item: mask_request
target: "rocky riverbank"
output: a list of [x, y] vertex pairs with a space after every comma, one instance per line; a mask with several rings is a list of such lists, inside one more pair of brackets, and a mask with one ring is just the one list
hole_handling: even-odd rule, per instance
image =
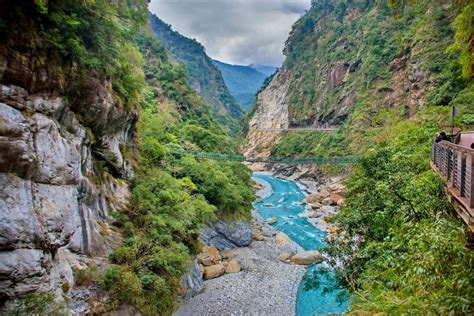
[[298, 286], [305, 273], [305, 267], [298, 265], [287, 264], [279, 259], [279, 246], [273, 231], [265, 228], [263, 232], [265, 234], [262, 240], [254, 240], [251, 245], [223, 252], [229, 259], [227, 267], [228, 269], [230, 262], [238, 262], [241, 270], [233, 273], [226, 273], [219, 277], [204, 281], [205, 289], [202, 293], [191, 298], [177, 311], [175, 315], [294, 315]]
[[[246, 247], [235, 248], [230, 250], [218, 249], [214, 247], [204, 247], [202, 253], [198, 256], [199, 270], [204, 277], [204, 289], [192, 294], [197, 294], [187, 299], [175, 315], [238, 315], [247, 314], [270, 315], [294, 315], [296, 310], [296, 298], [299, 285], [306, 271], [305, 266], [322, 260], [321, 255], [316, 251], [304, 251], [286, 235], [281, 232], [277, 232], [268, 224], [269, 220], [260, 217], [258, 213], [254, 212], [252, 243]], [[326, 219], [336, 213], [340, 205], [344, 204], [343, 195], [346, 189], [342, 184], [343, 176], [322, 177], [317, 169], [306, 168], [291, 170], [279, 168], [268, 174], [299, 182], [300, 187], [306, 192], [306, 197], [304, 202], [307, 206], [305, 212], [300, 216], [308, 217], [309, 221], [319, 229], [328, 231], [330, 235], [337, 232], [337, 228], [327, 224]], [[260, 200], [270, 196], [272, 192], [269, 184], [262, 180], [255, 187]], [[221, 244], [216, 242], [217, 248]]]

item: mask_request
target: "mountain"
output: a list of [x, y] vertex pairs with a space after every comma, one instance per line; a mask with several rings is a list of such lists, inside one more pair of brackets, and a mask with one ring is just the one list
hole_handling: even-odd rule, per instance
[[247, 66], [250, 67], [256, 70], [261, 73], [265, 74], [266, 76], [270, 76], [274, 74], [278, 68], [278, 67], [264, 65], [256, 64], [251, 64]]
[[[470, 131], [474, 123], [474, 47], [473, 2], [468, 0], [454, 1], [437, 0], [421, 1], [314, 0], [306, 14], [295, 23], [284, 48], [285, 60], [278, 72], [258, 95], [255, 109], [251, 115], [244, 155], [251, 157], [331, 157], [357, 155], [358, 164], [343, 166], [320, 166], [319, 172], [345, 174], [348, 190], [341, 211], [329, 220], [340, 231], [327, 243], [325, 262], [332, 267], [339, 281], [337, 288], [346, 288], [351, 301], [348, 313], [387, 314], [462, 314], [473, 311], [474, 285], [472, 270], [473, 251], [469, 247], [473, 235], [454, 210], [457, 204], [446, 197], [447, 183], [430, 166], [432, 143], [441, 126], [449, 124], [451, 107], [456, 106], [455, 126]], [[336, 132], [300, 131], [285, 132], [281, 129], [306, 126], [339, 128]], [[321, 283], [321, 273], [314, 277], [307, 285]], [[322, 291], [331, 292], [331, 288], [323, 287]], [[446, 149], [449, 162], [450, 149]]]
[[227, 125], [235, 125], [234, 121], [239, 119], [242, 114], [242, 110], [239, 105], [229, 92], [222, 77], [220, 72], [212, 62], [211, 58], [206, 54], [203, 46], [195, 40], [186, 37], [173, 30], [170, 25], [165, 23], [155, 15], [151, 13], [151, 24], [153, 33], [158, 37], [167, 50], [176, 61], [184, 65], [189, 76], [189, 82], [196, 90], [203, 99], [209, 104], [219, 121]]
[[214, 65], [219, 69], [230, 92], [239, 103], [244, 111], [249, 111], [255, 101], [257, 91], [259, 90], [267, 76], [253, 68], [248, 66], [236, 65], [231, 65], [215, 60], [213, 60]]

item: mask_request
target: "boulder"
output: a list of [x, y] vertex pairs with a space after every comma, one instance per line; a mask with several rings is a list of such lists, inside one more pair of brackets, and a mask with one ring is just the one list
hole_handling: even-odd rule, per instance
[[278, 232], [276, 235], [275, 240], [275, 244], [276, 242], [277, 246], [281, 246], [292, 243], [291, 239], [284, 233], [282, 232]]
[[320, 216], [321, 214], [320, 212], [316, 211], [308, 211], [307, 214], [309, 218], [315, 218]]
[[324, 205], [326, 206], [322, 206], [320, 210], [321, 214], [325, 214], [325, 215], [329, 214], [333, 214], [336, 213], [336, 208], [334, 206], [328, 205]]
[[235, 250], [224, 250], [220, 252], [222, 258], [225, 259], [230, 259], [236, 256], [236, 254]]
[[275, 232], [271, 229], [267, 227], [263, 227], [261, 231], [263, 236], [268, 237], [273, 237], [275, 234]]
[[294, 256], [294, 254], [286, 252], [282, 252], [279, 256], [278, 258], [282, 261], [288, 262], [292, 256], [293, 254]]
[[336, 205], [335, 204], [331, 198], [332, 197], [328, 197], [324, 198], [321, 202], [321, 204], [326, 205], [334, 205], [332, 204]]
[[321, 203], [329, 194], [326, 192], [316, 192], [311, 194], [305, 198], [305, 202], [311, 204], [317, 203]]
[[319, 203], [308, 203], [309, 206], [313, 209], [318, 209], [322, 207], [323, 206]]
[[226, 270], [226, 268], [221, 264], [217, 264], [211, 266], [205, 267], [204, 272], [204, 279], [208, 280], [211, 279], [216, 278], [224, 274]]
[[303, 251], [305, 252], [298, 253], [295, 255], [291, 257], [290, 261], [295, 264], [302, 265], [310, 265], [321, 262], [324, 259], [318, 251]]
[[338, 234], [340, 230], [339, 227], [330, 225], [328, 225], [327, 230], [330, 234]]
[[248, 246], [252, 241], [252, 225], [250, 221], [243, 220], [235, 222], [221, 220], [209, 225], [201, 230], [200, 237], [205, 244], [214, 246], [219, 250], [225, 250], [240, 247]]
[[235, 273], [240, 272], [241, 268], [240, 264], [237, 260], [233, 259], [235, 260], [230, 260], [226, 268], [225, 273]]
[[271, 218], [267, 218], [266, 221], [269, 225], [272, 225], [278, 222], [278, 219], [275, 217], [269, 217]]
[[264, 241], [265, 239], [265, 237], [260, 233], [254, 233], [253, 235], [253, 239], [257, 241]]
[[284, 233], [282, 232], [278, 232], [275, 238], [275, 242], [278, 248], [280, 254], [284, 254], [285, 253], [290, 255], [290, 256], [294, 255], [297, 251], [297, 247], [295, 243]]
[[343, 184], [339, 183], [334, 183], [329, 186], [329, 191], [332, 193], [342, 194], [346, 192], [347, 190], [345, 186]]
[[206, 246], [202, 248], [202, 253], [201, 253], [197, 256], [198, 262], [205, 266], [209, 266], [214, 265], [220, 263], [222, 258], [218, 251], [215, 247], [211, 246]]
[[335, 205], [339, 205], [342, 204], [344, 199], [342, 195], [338, 193], [332, 193], [330, 196], [331, 199], [333, 203], [331, 204]]

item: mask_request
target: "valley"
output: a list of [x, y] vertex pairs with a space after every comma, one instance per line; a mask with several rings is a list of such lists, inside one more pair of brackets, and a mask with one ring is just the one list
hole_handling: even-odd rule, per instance
[[[215, 10], [206, 10], [212, 1], [174, 3], [178, 13], [166, 11], [171, 23], [187, 20], [199, 36], [205, 36], [209, 22], [222, 21], [220, 48], [216, 53], [161, 19], [160, 0], [4, 1], [0, 3], [0, 309], [1, 315], [324, 315], [333, 314], [468, 315], [474, 313], [474, 285], [471, 219], [462, 215], [474, 211], [474, 148], [469, 144], [474, 126], [474, 5], [472, 1], [316, 0], [299, 5], [296, 1], [266, 4], [245, 0], [230, 11], [237, 16], [249, 2], [259, 10], [244, 12], [240, 26], [222, 19], [227, 2], [214, 2]], [[281, 16], [294, 20], [281, 55], [274, 53], [276, 24], [287, 23]], [[275, 14], [272, 27], [262, 31], [263, 22], [252, 15], [270, 18]], [[238, 42], [242, 47], [233, 53], [226, 49]], [[207, 44], [217, 40], [208, 29]], [[270, 50], [274, 55], [254, 57]], [[253, 26], [250, 39], [244, 35]]]

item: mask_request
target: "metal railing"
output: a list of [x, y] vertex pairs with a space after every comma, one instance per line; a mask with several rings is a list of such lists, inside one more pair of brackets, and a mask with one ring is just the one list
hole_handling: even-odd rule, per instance
[[466, 147], [445, 141], [437, 143], [433, 141], [432, 150], [432, 163], [435, 170], [444, 177], [448, 184], [448, 188], [450, 192], [464, 207], [470, 217], [474, 216], [474, 177], [473, 173], [474, 167], [474, 150]]
[[215, 153], [202, 152], [186, 150], [173, 150], [172, 153], [179, 156], [188, 155], [198, 158], [203, 158], [217, 160], [237, 161], [242, 162], [270, 163], [277, 164], [281, 163], [290, 164], [348, 164], [357, 162], [358, 158], [354, 156], [332, 157], [307, 157], [303, 158], [283, 157], [255, 158], [247, 158], [242, 155], [235, 155]]

